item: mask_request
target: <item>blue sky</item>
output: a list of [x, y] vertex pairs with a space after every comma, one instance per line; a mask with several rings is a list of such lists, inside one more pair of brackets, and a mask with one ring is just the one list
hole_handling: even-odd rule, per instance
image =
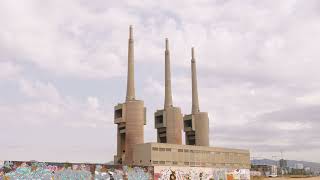
[[140, 1], [136, 0], [108, 1], [102, 0], [80, 1], [2, 0], [0, 4], [0, 125], [0, 159], [23, 160], [106, 162], [112, 160], [115, 153], [116, 127], [113, 123], [113, 106], [125, 100], [128, 28], [131, 23], [134, 27], [135, 47], [136, 93], [138, 98], [144, 100], [147, 107], [147, 124], [145, 128], [145, 142], [156, 141], [153, 119], [153, 113], [158, 109], [162, 108], [164, 100], [164, 40], [169, 37], [171, 56], [173, 99], [174, 105], [181, 107], [183, 114], [191, 113], [190, 47], [194, 46], [197, 60], [200, 106], [200, 110], [210, 112], [210, 142], [212, 146], [218, 146], [250, 149], [253, 157], [265, 157], [280, 156], [282, 151], [285, 158], [320, 162], [320, 137], [318, 131], [320, 127], [320, 75], [318, 71], [320, 54], [318, 48], [320, 28], [320, 2], [316, 0], [305, 1], [301, 0], [257, 0], [210, 0]]

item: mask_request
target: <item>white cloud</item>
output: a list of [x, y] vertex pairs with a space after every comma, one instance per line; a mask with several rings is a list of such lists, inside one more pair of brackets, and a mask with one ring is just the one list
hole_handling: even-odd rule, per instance
[[6, 80], [17, 77], [21, 72], [21, 67], [18, 65], [10, 62], [4, 61], [5, 62], [0, 62], [0, 80]]
[[[28, 2], [10, 1], [2, 1], [0, 7], [2, 27], [0, 34], [0, 46], [4, 54], [7, 59], [18, 59], [33, 63], [38, 67], [59, 75], [66, 75], [87, 78], [106, 78], [116, 76], [123, 72], [123, 58], [119, 54], [115, 54], [111, 44], [114, 40], [110, 30], [113, 26], [104, 22], [114, 21], [114, 19], [110, 19], [110, 13], [115, 12], [111, 10], [101, 14], [87, 11], [86, 7], [74, 1], [65, 2], [65, 1], [53, 1], [46, 3], [37, 0]], [[122, 13], [123, 18], [127, 18], [125, 13]]]
[[[247, 147], [260, 151], [274, 151], [283, 147], [292, 152], [296, 147], [291, 144], [296, 138], [291, 133], [303, 134], [310, 138], [317, 137], [311, 127], [315, 124], [304, 120], [317, 118], [317, 107], [305, 113], [297, 114], [298, 118], [292, 123], [288, 120], [294, 117], [282, 115], [271, 115], [262, 120], [258, 118], [281, 111], [287, 115], [293, 114], [292, 109], [319, 105], [320, 77], [318, 68], [320, 55], [318, 49], [320, 26], [318, 22], [320, 17], [319, 1], [266, 0], [257, 2], [253, 0], [236, 1], [183, 0], [169, 1], [109, 1], [93, 0], [89, 2], [83, 1], [43, 1], [35, 0], [27, 1], [5, 0], [0, 2], [0, 52], [3, 60], [0, 64], [0, 79], [11, 86], [0, 86], [3, 90], [0, 106], [1, 117], [8, 119], [8, 126], [35, 124], [39, 126], [57, 125], [66, 126], [71, 130], [108, 128], [113, 129], [97, 139], [108, 137], [114, 129], [112, 121], [112, 105], [116, 104], [125, 88], [128, 24], [134, 24], [137, 96], [144, 101], [148, 109], [148, 124], [146, 128], [146, 140], [155, 141], [155, 132], [153, 126], [153, 111], [162, 107], [164, 90], [163, 86], [164, 38], [168, 37], [170, 42], [174, 104], [182, 108], [183, 113], [188, 114], [191, 108], [190, 47], [195, 45], [198, 71], [198, 79], [201, 110], [209, 112], [213, 136], [211, 141], [216, 145]], [[259, 131], [250, 128], [250, 124], [261, 126], [266, 119], [270, 121], [267, 128]], [[311, 147], [309, 143], [301, 138], [299, 144]], [[289, 158], [302, 157], [295, 153], [291, 153]], [[301, 150], [301, 154], [309, 154], [309, 149]], [[275, 119], [284, 121], [277, 126]], [[271, 138], [263, 141], [267, 133]], [[272, 138], [282, 139], [273, 143]], [[68, 132], [61, 132], [64, 136], [68, 137]], [[234, 136], [234, 130], [241, 135]], [[231, 128], [224, 131], [225, 127]]]
[[61, 101], [61, 99], [60, 95], [58, 91], [50, 82], [46, 83], [41, 82], [37, 81], [35, 82], [31, 82], [23, 79], [21, 80], [20, 81], [20, 89], [22, 93], [28, 97], [36, 99], [39, 99], [52, 102]]
[[315, 93], [310, 93], [305, 95], [301, 97], [298, 97], [296, 98], [297, 102], [302, 104], [309, 105], [316, 105], [320, 104], [320, 94], [317, 92], [313, 92]]
[[[16, 146], [25, 149], [32, 149], [34, 145], [40, 149], [47, 149], [44, 151], [51, 151], [56, 148], [61, 149], [72, 149], [74, 145], [83, 150], [88, 149], [88, 144], [84, 145], [80, 139], [85, 140], [87, 138], [95, 139], [90, 142], [96, 142], [96, 146], [91, 147], [108, 148], [105, 143], [102, 147], [99, 142], [102, 140], [96, 136], [101, 136], [101, 132], [97, 131], [104, 131], [104, 136], [114, 137], [111, 133], [115, 134], [114, 128], [109, 129], [108, 124], [112, 124], [112, 121], [108, 120], [110, 116], [109, 112], [105, 110], [103, 106], [101, 106], [98, 97], [90, 96], [83, 100], [79, 100], [61, 95], [52, 83], [46, 83], [38, 81], [35, 82], [26, 80], [22, 80], [20, 83], [21, 92], [23, 93], [23, 98], [31, 98], [31, 101], [26, 101], [18, 104], [6, 105], [0, 105], [1, 123], [0, 132], [5, 134], [9, 130], [14, 132], [17, 136], [7, 139], [3, 135], [0, 139], [4, 144], [1, 148], [0, 159], [17, 159], [17, 154], [19, 149], [11, 149]], [[109, 153], [105, 154], [105, 157], [101, 159], [95, 157], [92, 159], [80, 158], [83, 157], [91, 157], [80, 153], [87, 153], [83, 151], [75, 156], [71, 150], [68, 155], [63, 155], [54, 159], [55, 155], [46, 156], [39, 151], [35, 150], [39, 153], [38, 155], [25, 153], [30, 151], [19, 152], [19, 157], [28, 160], [33, 159], [54, 161], [58, 160], [63, 161], [71, 160], [76, 162], [80, 159], [88, 161], [105, 162], [112, 158], [112, 150], [108, 150]], [[108, 141], [115, 143], [115, 137]], [[70, 140], [74, 136], [79, 140]], [[91, 131], [89, 134], [83, 133]], [[35, 141], [29, 141], [33, 138]]]

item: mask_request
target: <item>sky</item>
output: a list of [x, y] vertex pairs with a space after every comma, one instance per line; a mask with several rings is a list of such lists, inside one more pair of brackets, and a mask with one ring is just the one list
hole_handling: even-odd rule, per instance
[[164, 98], [164, 56], [165, 38], [169, 38], [171, 58], [173, 102], [175, 106], [181, 107], [183, 114], [189, 114], [191, 110], [191, 76], [190, 71], [191, 47], [195, 47], [195, 54], [197, 63], [200, 110], [209, 113], [210, 123], [210, 146], [250, 149], [252, 159], [266, 158], [273, 159], [282, 158], [320, 162], [320, 71], [320, 53], [319, 49], [320, 35], [320, 1], [316, 0], [176, 0], [151, 1], [131, 0], [108, 1], [104, 0], [53, 0], [49, 1], [35, 0], [24, 1], [14, 0], [0, 0], [0, 160], [25, 160], [87, 162], [107, 162], [112, 160], [116, 152], [116, 126], [113, 122], [113, 107], [118, 103], [124, 102], [126, 91], [126, 81], [128, 30], [129, 24], [134, 26], [136, 98], [144, 101], [147, 108], [147, 124], [145, 128], [145, 142], [156, 142], [153, 114], [156, 110], [163, 108]]

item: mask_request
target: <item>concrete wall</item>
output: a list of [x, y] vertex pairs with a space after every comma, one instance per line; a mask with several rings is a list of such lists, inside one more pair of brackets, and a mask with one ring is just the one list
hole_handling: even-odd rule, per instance
[[193, 114], [195, 123], [195, 133], [196, 145], [199, 146], [209, 146], [209, 122], [208, 113], [206, 112], [200, 112]]
[[154, 169], [154, 180], [166, 180], [171, 179], [186, 180], [190, 179], [191, 180], [250, 180], [250, 170], [248, 169], [234, 169], [220, 168], [216, 168], [184, 167], [180, 167], [174, 166], [170, 167], [166, 166], [155, 166]]
[[128, 101], [124, 104], [126, 104], [126, 131], [125, 154], [125, 164], [132, 164], [133, 160], [133, 149], [136, 144], [139, 144], [144, 143], [144, 130], [145, 114], [144, 103], [143, 101], [135, 100], [131, 100], [133, 101]]
[[29, 162], [9, 161], [5, 161], [3, 165], [4, 166], [0, 166], [0, 179], [47, 179], [45, 180], [54, 179], [70, 179], [89, 180], [93, 179], [98, 180], [109, 180], [107, 179], [121, 180], [125, 179], [132, 180], [152, 180], [154, 175], [154, 167], [122, 166], [99, 164], [71, 163], [63, 163], [41, 162]]
[[[181, 109], [177, 107], [168, 107], [164, 109], [156, 111], [155, 114], [155, 127], [157, 130], [157, 142], [160, 143], [178, 144], [182, 144], [182, 116]], [[161, 123], [157, 122], [157, 118], [159, 117], [162, 116], [163, 118], [163, 123]], [[159, 137], [167, 139], [163, 142]]]
[[88, 180], [92, 179], [99, 180], [109, 180], [107, 179], [121, 180], [125, 179], [132, 180], [167, 180], [171, 178], [179, 180], [222, 180], [250, 180], [250, 173], [249, 169], [216, 168], [190, 167], [168, 166], [127, 166], [113, 165], [97, 164], [75, 163], [63, 163], [41, 162], [30, 162], [6, 161], [2, 164], [0, 164], [0, 179], [81, 179]]
[[169, 107], [171, 108], [166, 108], [167, 122], [167, 143], [172, 144], [182, 144], [182, 114], [180, 108], [174, 107]]
[[182, 145], [159, 143], [146, 143], [134, 146], [134, 165], [159, 166], [185, 166], [204, 167], [227, 168], [250, 168], [250, 152], [247, 150], [224, 148], [212, 147], [198, 146]]
[[[132, 164], [133, 160], [133, 149], [136, 144], [144, 143], [144, 126], [146, 121], [145, 112], [146, 110], [144, 106], [144, 102], [139, 100], [129, 100], [122, 104], [118, 104], [115, 108], [115, 114], [114, 123], [117, 124], [117, 154], [114, 159], [115, 163], [118, 163], [121, 158], [122, 164]], [[119, 110], [122, 110], [122, 116], [117, 115]]]

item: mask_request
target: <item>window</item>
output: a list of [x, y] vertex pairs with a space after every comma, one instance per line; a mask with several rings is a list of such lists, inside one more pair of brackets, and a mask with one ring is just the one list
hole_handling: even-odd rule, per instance
[[178, 149], [178, 152], [183, 152], [183, 149]]
[[159, 148], [159, 151], [165, 151], [167, 149], [163, 148]]
[[155, 117], [156, 121], [156, 124], [162, 124], [163, 122], [163, 115], [160, 115]]
[[188, 149], [184, 149], [184, 152], [189, 152], [189, 150]]
[[153, 161], [153, 164], [158, 164], [158, 161]]
[[114, 116], [115, 114], [115, 118], [121, 118], [122, 116], [122, 109], [118, 109], [117, 111], [116, 109]]
[[190, 127], [192, 127], [192, 120], [185, 120], [184, 122], [184, 126], [185, 128]]
[[173, 160], [173, 164], [176, 165], [179, 163], [175, 161], [174, 162]]
[[152, 147], [153, 152], [154, 151], [158, 151], [158, 148], [156, 147]]
[[160, 161], [160, 164], [165, 164], [165, 161]]
[[171, 148], [166, 148], [167, 153], [168, 152], [171, 152]]
[[[166, 135], [165, 137], [160, 137], [159, 140], [160, 138], [160, 143], [166, 143], [167, 141]], [[165, 132], [164, 133], [165, 135]]]

